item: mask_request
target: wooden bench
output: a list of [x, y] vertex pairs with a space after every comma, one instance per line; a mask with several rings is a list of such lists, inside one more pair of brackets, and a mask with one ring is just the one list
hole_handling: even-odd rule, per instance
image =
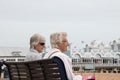
[[47, 59], [34, 61], [20, 62], [7, 62], [5, 63], [8, 69], [10, 80], [68, 80], [65, 69], [64, 64], [61, 59], [57, 57], [53, 57], [52, 59]]

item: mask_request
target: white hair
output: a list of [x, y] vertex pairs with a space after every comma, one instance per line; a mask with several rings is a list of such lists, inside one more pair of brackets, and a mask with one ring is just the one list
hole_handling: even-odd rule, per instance
[[58, 32], [54, 33], [50, 35], [50, 39], [51, 47], [54, 48], [58, 48], [58, 43], [62, 43], [62, 40], [63, 36], [67, 36], [67, 33], [65, 32]]
[[41, 35], [37, 33], [33, 35], [32, 35], [30, 39], [30, 49], [33, 48], [35, 48], [33, 47], [39, 43], [45, 43], [45, 38]]

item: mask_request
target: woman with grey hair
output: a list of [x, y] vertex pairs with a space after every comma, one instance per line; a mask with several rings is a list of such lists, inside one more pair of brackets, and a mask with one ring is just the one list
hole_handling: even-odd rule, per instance
[[30, 61], [42, 59], [42, 52], [45, 47], [45, 39], [42, 35], [38, 34], [33, 34], [35, 35], [31, 36], [30, 41], [30, 51], [31, 52], [27, 53], [25, 60], [27, 61]]
[[46, 58], [51, 58], [55, 56], [59, 57], [63, 62], [65, 66], [66, 71], [68, 79], [69, 80], [85, 80], [89, 79], [92, 80], [90, 79], [94, 80], [95, 77], [93, 76], [88, 77], [90, 78], [85, 78], [80, 75], [75, 75], [72, 71], [72, 61], [70, 57], [64, 54], [65, 51], [67, 51], [67, 47], [69, 46], [69, 43], [67, 39], [67, 33], [63, 32], [56, 32], [58, 33], [54, 33], [50, 35], [50, 39], [52, 50], [51, 49], [50, 53], [49, 53], [44, 56], [44, 60]]

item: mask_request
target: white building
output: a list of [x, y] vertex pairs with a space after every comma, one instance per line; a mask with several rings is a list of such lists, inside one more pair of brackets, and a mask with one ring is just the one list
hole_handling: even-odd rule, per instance
[[28, 52], [29, 50], [26, 48], [12, 47], [0, 47], [0, 60], [4, 61], [13, 62], [20, 61], [24, 61], [25, 56]]

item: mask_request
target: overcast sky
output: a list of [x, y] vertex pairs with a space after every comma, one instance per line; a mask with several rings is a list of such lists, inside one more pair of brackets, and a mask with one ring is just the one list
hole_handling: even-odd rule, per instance
[[64, 31], [68, 33], [68, 37], [70, 42], [74, 44], [80, 44], [82, 40], [83, 41], [87, 42], [87, 43], [93, 40], [100, 40], [104, 42], [109, 41], [120, 38], [120, 0], [0, 0], [0, 46], [11, 47], [28, 47], [29, 45], [29, 37], [35, 33], [38, 33], [46, 37], [47, 41], [48, 44], [49, 42], [49, 35], [54, 32], [61, 31], [59, 32]]

